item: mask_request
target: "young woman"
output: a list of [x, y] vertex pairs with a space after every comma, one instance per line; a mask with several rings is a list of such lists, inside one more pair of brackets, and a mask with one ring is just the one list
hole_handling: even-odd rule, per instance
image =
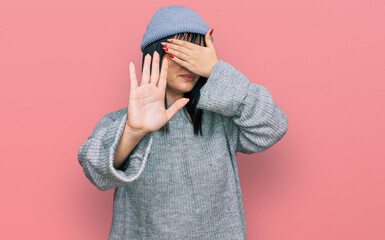
[[267, 88], [252, 82], [230, 64], [217, 58], [210, 29], [199, 15], [187, 7], [170, 6], [159, 9], [154, 15], [143, 38], [141, 49], [143, 53], [142, 76], [140, 85], [137, 81], [134, 64], [130, 62], [130, 93], [127, 107], [118, 111], [108, 113], [99, 121], [90, 137], [80, 147], [78, 158], [87, 178], [100, 190], [114, 189], [113, 216], [109, 239], [170, 239], [216, 239], [227, 240], [246, 239], [246, 227], [243, 204], [236, 159], [236, 151], [249, 154], [264, 151], [281, 139], [287, 131], [288, 121], [286, 115], [276, 104]]

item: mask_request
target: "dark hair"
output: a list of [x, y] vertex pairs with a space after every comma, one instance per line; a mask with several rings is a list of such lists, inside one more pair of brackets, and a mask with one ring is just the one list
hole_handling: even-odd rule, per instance
[[[200, 96], [200, 90], [204, 85], [207, 81], [207, 78], [200, 76], [200, 77], [194, 87], [190, 92], [186, 92], [183, 97], [191, 99], [183, 108], [187, 116], [188, 113], [190, 117], [189, 121], [193, 124], [194, 130], [194, 134], [198, 136], [198, 131], [202, 136], [202, 132], [201, 125], [203, 112], [201, 109], [197, 109], [196, 106], [198, 104]], [[201, 45], [202, 40], [205, 47], [206, 47], [205, 36], [201, 34], [193, 33], [185, 32], [187, 33], [179, 33], [175, 35], [168, 36], [152, 43], [144, 48], [143, 52], [142, 63], [142, 71], [143, 73], [144, 60], [146, 55], [150, 54], [152, 59], [154, 51], [156, 51], [159, 53], [160, 61], [160, 68], [161, 70], [163, 56], [166, 54], [162, 48], [161, 42], [167, 42], [167, 39], [172, 38], [180, 39]], [[169, 133], [169, 125], [168, 123], [160, 129], [164, 132]], [[167, 98], [165, 93], [164, 103], [167, 108]], [[150, 75], [152, 68], [152, 62], [151, 60], [150, 69]]]

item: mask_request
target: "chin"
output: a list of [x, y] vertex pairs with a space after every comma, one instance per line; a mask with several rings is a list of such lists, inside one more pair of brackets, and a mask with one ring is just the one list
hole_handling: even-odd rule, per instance
[[185, 93], [192, 91], [193, 87], [189, 88], [186, 88], [180, 89], [180, 92]]

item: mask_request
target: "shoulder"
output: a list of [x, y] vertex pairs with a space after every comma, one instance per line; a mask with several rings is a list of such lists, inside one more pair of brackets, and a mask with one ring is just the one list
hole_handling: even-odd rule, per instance
[[115, 120], [119, 119], [127, 114], [127, 108], [122, 108], [124, 109], [120, 109], [106, 113], [103, 117], [103, 119], [108, 119]]

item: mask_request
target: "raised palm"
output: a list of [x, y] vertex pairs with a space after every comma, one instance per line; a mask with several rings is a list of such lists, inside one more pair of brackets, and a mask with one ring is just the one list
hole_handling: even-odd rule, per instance
[[151, 77], [150, 74], [150, 69], [151, 57], [148, 53], [145, 57], [141, 83], [139, 87], [138, 84], [135, 72], [135, 67], [133, 63], [130, 63], [130, 90], [127, 111], [127, 118], [126, 125], [131, 129], [144, 134], [158, 130], [171, 120], [174, 115], [186, 105], [189, 100], [190, 99], [184, 98], [179, 99], [167, 109], [165, 108], [164, 101], [166, 91], [168, 62], [166, 57], [163, 59], [161, 72], [159, 77], [159, 62], [160, 64], [159, 54], [155, 51], [153, 55]]

